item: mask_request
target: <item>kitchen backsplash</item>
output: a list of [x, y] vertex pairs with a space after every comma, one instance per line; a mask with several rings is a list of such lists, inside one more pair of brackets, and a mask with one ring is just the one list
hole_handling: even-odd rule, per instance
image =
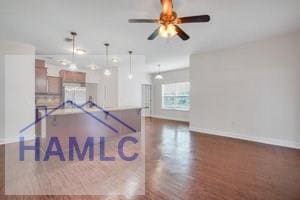
[[62, 99], [61, 101], [61, 96], [56, 96], [52, 95], [54, 96], [46, 95], [36, 95], [36, 106], [57, 106], [61, 103]]

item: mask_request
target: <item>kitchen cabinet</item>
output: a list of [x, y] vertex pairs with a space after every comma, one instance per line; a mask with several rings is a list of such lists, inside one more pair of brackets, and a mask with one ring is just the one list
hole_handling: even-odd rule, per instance
[[60, 77], [49, 76], [47, 77], [48, 83], [48, 94], [55, 94], [60, 95], [62, 92], [62, 78]]
[[72, 83], [85, 83], [86, 81], [86, 73], [82, 72], [74, 72], [65, 70], [61, 70], [60, 73], [60, 77], [61, 77], [63, 82]]
[[40, 67], [45, 68], [45, 61], [44, 60], [36, 59], [35, 62], [35, 67]]
[[35, 93], [47, 93], [47, 68], [43, 67], [35, 67]]

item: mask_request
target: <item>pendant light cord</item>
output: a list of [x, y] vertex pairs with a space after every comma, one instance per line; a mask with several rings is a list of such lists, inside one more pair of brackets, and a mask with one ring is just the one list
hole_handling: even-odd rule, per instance
[[159, 74], [161, 74], [160, 69], [160, 64], [158, 64]]
[[73, 35], [73, 47], [72, 60], [73, 61], [74, 56], [75, 52], [74, 54], [75, 50], [75, 35]]
[[71, 32], [72, 38], [72, 50], [73, 48], [72, 55], [72, 64], [74, 62], [75, 50], [75, 36], [78, 34], [75, 32]]
[[106, 67], [108, 67], [108, 50], [109, 44], [107, 43], [105, 43], [106, 51]]
[[130, 75], [132, 71], [132, 51], [129, 51], [130, 59]]

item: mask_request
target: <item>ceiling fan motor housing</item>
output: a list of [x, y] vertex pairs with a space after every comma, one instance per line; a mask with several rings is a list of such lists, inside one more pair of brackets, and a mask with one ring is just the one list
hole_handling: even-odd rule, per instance
[[172, 14], [173, 15], [169, 15], [162, 12], [160, 15], [160, 23], [163, 25], [174, 24], [176, 21], [177, 17], [177, 13], [173, 11]]

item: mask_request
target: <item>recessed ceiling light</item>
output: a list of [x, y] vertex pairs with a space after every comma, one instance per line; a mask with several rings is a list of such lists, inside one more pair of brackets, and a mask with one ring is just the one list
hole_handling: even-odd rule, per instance
[[66, 65], [68, 64], [64, 61], [62, 61], [61, 64], [65, 66]]
[[94, 64], [90, 64], [89, 66], [88, 64], [88, 68], [90, 68], [92, 70], [97, 70], [99, 67], [98, 66]]
[[85, 54], [88, 52], [84, 49], [76, 49], [75, 52], [76, 54], [81, 55]]
[[53, 58], [54, 57], [48, 56], [46, 56], [45, 59], [52, 60]]
[[119, 59], [117, 58], [112, 58], [112, 62], [114, 63], [118, 63], [119, 61]]
[[67, 60], [57, 60], [57, 62], [64, 66], [70, 64], [71, 62]]

